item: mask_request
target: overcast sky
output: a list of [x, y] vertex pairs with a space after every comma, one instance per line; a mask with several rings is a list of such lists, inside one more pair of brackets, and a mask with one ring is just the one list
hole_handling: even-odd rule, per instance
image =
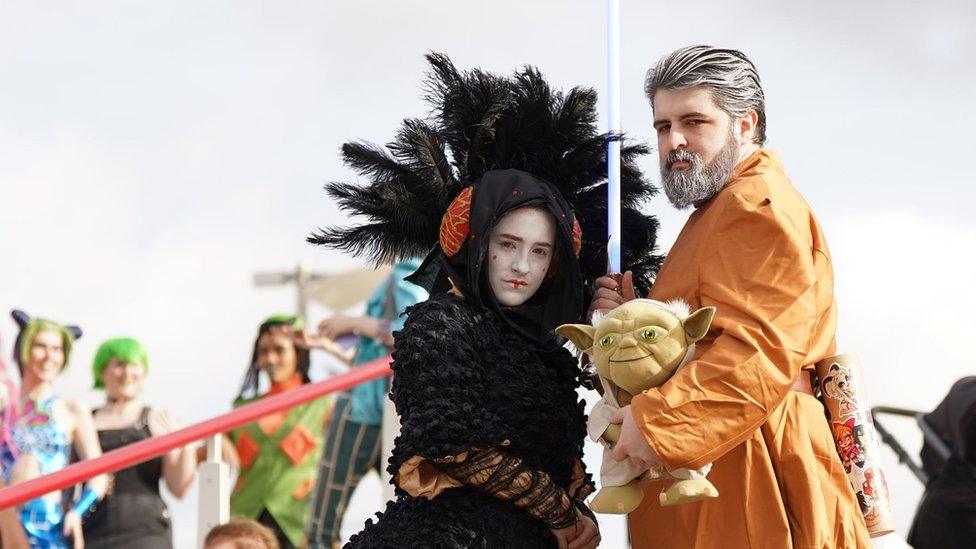
[[[129, 334], [146, 342], [152, 363], [147, 399], [192, 422], [227, 410], [246, 366], [255, 329], [262, 317], [294, 307], [293, 290], [252, 288], [254, 271], [292, 268], [301, 261], [324, 273], [359, 265], [355, 260], [307, 245], [303, 238], [315, 227], [346, 221], [321, 190], [323, 182], [353, 178], [338, 160], [339, 145], [350, 138], [387, 142], [403, 117], [424, 115], [420, 89], [426, 50], [445, 52], [463, 69], [476, 66], [505, 73], [524, 64], [536, 64], [557, 88], [582, 84], [605, 90], [604, 1], [454, 1], [238, 2], [66, 2], [0, 1], [0, 333], [7, 355], [16, 330], [6, 311], [16, 306], [34, 314], [79, 324], [86, 332], [58, 386], [62, 393], [98, 403], [101, 397], [88, 391], [93, 350], [103, 338]], [[624, 129], [636, 140], [651, 138], [650, 111], [641, 89], [644, 72], [659, 56], [688, 43], [708, 43], [744, 50], [757, 64], [766, 89], [770, 147], [780, 152], [790, 176], [814, 208], [826, 232], [835, 261], [840, 350], [860, 353], [872, 402], [924, 409], [933, 407], [956, 378], [974, 371], [973, 359], [961, 343], [972, 338], [976, 289], [974, 182], [968, 164], [973, 148], [976, 49], [973, 2], [934, 2], [894, 8], [892, 2], [719, 2], [669, 3], [622, 0], [622, 106]], [[898, 522], [905, 531], [919, 493], [918, 483], [889, 458]], [[649, 208], [662, 221], [661, 246], [667, 250], [688, 214], [672, 210], [662, 197]], [[180, 540], [193, 539], [193, 502], [177, 506]], [[906, 422], [897, 432], [916, 447], [917, 430]], [[640, 164], [657, 181], [656, 157]]]

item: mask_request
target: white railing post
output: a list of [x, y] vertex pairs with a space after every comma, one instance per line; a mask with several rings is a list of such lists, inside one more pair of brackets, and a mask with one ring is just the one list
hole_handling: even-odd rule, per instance
[[213, 527], [225, 523], [229, 520], [229, 483], [228, 466], [221, 461], [221, 451], [222, 435], [219, 434], [206, 439], [207, 461], [201, 464], [198, 469], [199, 483], [198, 508], [198, 547], [202, 548], [204, 540], [207, 534]]

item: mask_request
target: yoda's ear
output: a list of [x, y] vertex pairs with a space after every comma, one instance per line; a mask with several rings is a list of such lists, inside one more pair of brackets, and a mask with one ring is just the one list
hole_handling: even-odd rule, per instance
[[592, 326], [585, 324], [565, 324], [556, 328], [556, 333], [569, 339], [580, 350], [587, 353], [591, 350], [596, 329]]
[[716, 311], [716, 307], [705, 307], [696, 311], [683, 321], [683, 326], [689, 343], [695, 342], [703, 338], [707, 332]]

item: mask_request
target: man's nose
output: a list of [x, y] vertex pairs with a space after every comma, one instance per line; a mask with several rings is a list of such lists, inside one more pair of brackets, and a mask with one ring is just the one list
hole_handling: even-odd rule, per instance
[[682, 132], [673, 129], [668, 132], [667, 143], [669, 152], [682, 148], [687, 146], [687, 141]]

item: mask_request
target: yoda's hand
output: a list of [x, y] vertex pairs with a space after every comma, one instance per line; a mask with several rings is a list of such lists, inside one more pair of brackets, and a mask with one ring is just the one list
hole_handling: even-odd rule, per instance
[[620, 437], [621, 430], [621, 426], [617, 424], [610, 424], [604, 432], [602, 436], [603, 439], [612, 445], [618, 441]]

